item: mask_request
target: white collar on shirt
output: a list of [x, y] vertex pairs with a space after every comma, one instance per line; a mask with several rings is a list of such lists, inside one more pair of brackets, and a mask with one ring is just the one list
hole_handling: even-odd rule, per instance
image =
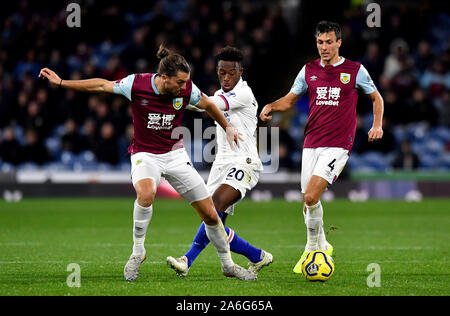
[[[340, 55], [340, 60], [331, 66], [335, 67], [341, 65], [345, 60], [345, 58], [341, 56]], [[321, 60], [320, 64], [322, 67], [326, 67], [325, 66], [322, 62]]]

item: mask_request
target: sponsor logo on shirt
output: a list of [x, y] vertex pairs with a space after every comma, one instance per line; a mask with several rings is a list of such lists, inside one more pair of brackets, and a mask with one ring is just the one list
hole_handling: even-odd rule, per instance
[[316, 98], [316, 105], [326, 105], [337, 106], [339, 105], [339, 101], [341, 89], [340, 87], [317, 87], [316, 90], [317, 97]]
[[149, 113], [148, 118], [148, 123], [147, 128], [155, 130], [170, 130], [173, 128], [172, 121], [175, 118], [175, 114], [165, 114], [153, 113]]

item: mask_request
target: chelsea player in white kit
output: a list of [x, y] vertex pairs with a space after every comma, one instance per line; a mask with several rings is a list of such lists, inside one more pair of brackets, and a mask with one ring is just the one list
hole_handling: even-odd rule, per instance
[[[218, 148], [217, 154], [209, 175], [207, 186], [219, 216], [225, 224], [228, 214], [233, 214], [235, 204], [245, 197], [247, 191], [251, 190], [258, 183], [260, 170], [264, 170], [258, 154], [256, 136], [258, 104], [250, 88], [242, 78], [243, 69], [241, 63], [243, 57], [241, 51], [233, 47], [224, 47], [217, 55], [217, 72], [221, 87], [211, 99], [219, 109], [223, 111], [227, 120], [239, 130], [243, 139], [239, 147], [233, 148], [227, 143], [226, 136], [218, 127], [216, 136]], [[273, 257], [269, 252], [256, 248], [238, 236], [232, 229], [225, 227], [227, 233], [231, 251], [244, 255], [249, 259], [249, 270], [256, 273], [273, 261]], [[209, 242], [205, 232], [204, 223], [199, 229], [188, 252], [180, 258], [167, 257], [167, 264], [180, 276], [185, 277], [193, 262]], [[187, 108], [198, 112], [196, 107], [191, 106]]]

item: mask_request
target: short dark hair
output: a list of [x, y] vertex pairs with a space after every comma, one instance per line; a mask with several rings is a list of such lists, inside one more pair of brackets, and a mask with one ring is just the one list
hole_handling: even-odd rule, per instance
[[177, 72], [180, 71], [187, 73], [190, 73], [190, 67], [184, 57], [179, 54], [172, 52], [161, 44], [157, 53], [157, 56], [160, 60], [157, 72], [161, 75], [164, 74], [170, 77], [176, 76]]
[[221, 61], [226, 61], [237, 62], [241, 67], [241, 63], [243, 59], [243, 53], [237, 48], [229, 46], [226, 46], [219, 51], [215, 57], [216, 57], [217, 62]]
[[321, 21], [316, 25], [315, 35], [317, 38], [320, 34], [325, 33], [327, 33], [333, 31], [334, 31], [337, 40], [343, 39], [342, 38], [341, 28], [339, 24], [333, 22], [327, 21]]

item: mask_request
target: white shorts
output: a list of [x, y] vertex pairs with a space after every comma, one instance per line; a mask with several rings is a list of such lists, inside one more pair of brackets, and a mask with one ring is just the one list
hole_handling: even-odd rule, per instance
[[154, 180], [158, 187], [162, 175], [181, 196], [191, 203], [205, 199], [210, 196], [203, 179], [192, 165], [189, 157], [185, 149], [181, 148], [164, 154], [154, 154], [145, 152], [141, 152], [131, 155], [131, 176], [134, 187], [139, 180], [149, 178]]
[[[237, 162], [223, 163], [217, 163], [215, 162], [211, 168], [207, 183], [207, 188], [211, 195], [212, 195], [219, 186], [223, 184], [227, 184], [237, 190], [241, 193], [241, 200], [245, 197], [247, 191], [249, 191], [258, 183], [260, 170], [255, 169], [253, 165], [245, 164]], [[225, 212], [233, 216], [234, 209], [234, 205], [228, 208]]]
[[332, 147], [320, 147], [318, 148], [304, 148], [302, 154], [301, 185], [302, 193], [305, 193], [307, 186], [312, 175], [318, 176], [326, 180], [330, 184], [334, 183], [344, 168], [349, 158], [348, 150], [342, 148]]

